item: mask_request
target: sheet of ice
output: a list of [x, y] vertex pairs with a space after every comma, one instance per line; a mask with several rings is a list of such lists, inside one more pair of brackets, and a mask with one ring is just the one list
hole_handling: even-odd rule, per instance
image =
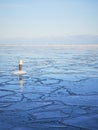
[[[5, 130], [5, 129], [18, 130], [32, 130], [30, 129], [38, 130], [43, 129], [52, 130], [50, 129], [63, 130], [68, 129], [75, 130], [86, 129], [97, 130], [98, 128], [98, 68], [98, 45], [64, 45], [52, 46], [54, 45], [48, 46], [35, 46], [31, 45], [26, 46], [24, 45], [20, 46], [15, 45], [11, 46], [0, 46], [0, 129]], [[27, 72], [25, 75], [12, 75], [11, 72], [18, 70], [18, 62], [19, 58], [23, 60], [23, 70]]]

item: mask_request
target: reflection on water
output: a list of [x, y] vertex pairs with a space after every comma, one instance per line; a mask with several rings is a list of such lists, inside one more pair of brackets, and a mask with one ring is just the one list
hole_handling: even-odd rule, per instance
[[19, 75], [19, 82], [20, 90], [23, 91], [23, 80], [22, 75]]

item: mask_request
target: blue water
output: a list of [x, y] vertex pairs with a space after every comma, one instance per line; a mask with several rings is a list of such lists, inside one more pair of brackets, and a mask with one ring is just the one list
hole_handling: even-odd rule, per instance
[[[42, 128], [60, 127], [67, 127], [70, 129], [76, 129], [83, 128], [87, 129], [92, 128], [97, 129], [97, 125], [96, 122], [98, 117], [92, 115], [98, 115], [98, 100], [97, 102], [98, 96], [98, 45], [50, 45], [42, 46], [26, 45], [24, 44], [20, 45], [14, 44], [12, 45], [0, 45], [0, 112], [1, 110], [0, 122], [2, 130], [9, 128], [13, 130], [16, 129], [32, 129], [33, 127], [39, 130], [38, 125]], [[18, 70], [18, 62], [21, 58], [23, 61], [23, 69], [28, 73], [24, 75], [12, 75], [11, 71], [12, 72]], [[78, 122], [78, 118], [84, 120], [84, 123]], [[88, 126], [85, 122], [85, 119], [89, 124]], [[82, 116], [86, 115], [86, 119]], [[94, 123], [90, 123], [91, 120]], [[17, 120], [12, 120], [15, 118]], [[74, 118], [74, 121], [71, 119]]]
[[79, 46], [75, 45], [71, 46], [72, 45], [60, 46], [19, 46], [15, 45], [17, 46], [0, 46], [0, 71], [2, 75], [6, 75], [10, 77], [11, 79], [12, 75], [10, 75], [11, 71], [19, 69], [18, 68], [18, 62], [21, 58], [23, 61], [23, 69], [27, 71], [27, 75], [30, 76], [51, 76], [55, 78], [55, 76], [61, 78], [67, 78], [70, 80], [76, 76], [79, 77], [97, 77], [98, 75], [98, 47], [97, 45], [92, 47], [91, 45], [82, 45], [82, 47], [78, 45]]

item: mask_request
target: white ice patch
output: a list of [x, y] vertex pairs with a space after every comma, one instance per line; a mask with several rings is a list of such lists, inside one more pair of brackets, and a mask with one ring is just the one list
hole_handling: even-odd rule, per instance
[[20, 75], [28, 73], [26, 71], [22, 71], [16, 70], [17, 71], [12, 71], [12, 74], [15, 75]]

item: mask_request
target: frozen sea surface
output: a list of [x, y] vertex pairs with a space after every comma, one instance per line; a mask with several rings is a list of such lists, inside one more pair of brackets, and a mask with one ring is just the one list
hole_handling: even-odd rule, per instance
[[[45, 46], [21, 45], [0, 45], [0, 130], [60, 130], [98, 130], [98, 45], [77, 45], [53, 45], [49, 46], [49, 45]], [[19, 58], [23, 60], [23, 70], [27, 72], [25, 75], [20, 75], [14, 76], [11, 72], [18, 70], [18, 62]]]

